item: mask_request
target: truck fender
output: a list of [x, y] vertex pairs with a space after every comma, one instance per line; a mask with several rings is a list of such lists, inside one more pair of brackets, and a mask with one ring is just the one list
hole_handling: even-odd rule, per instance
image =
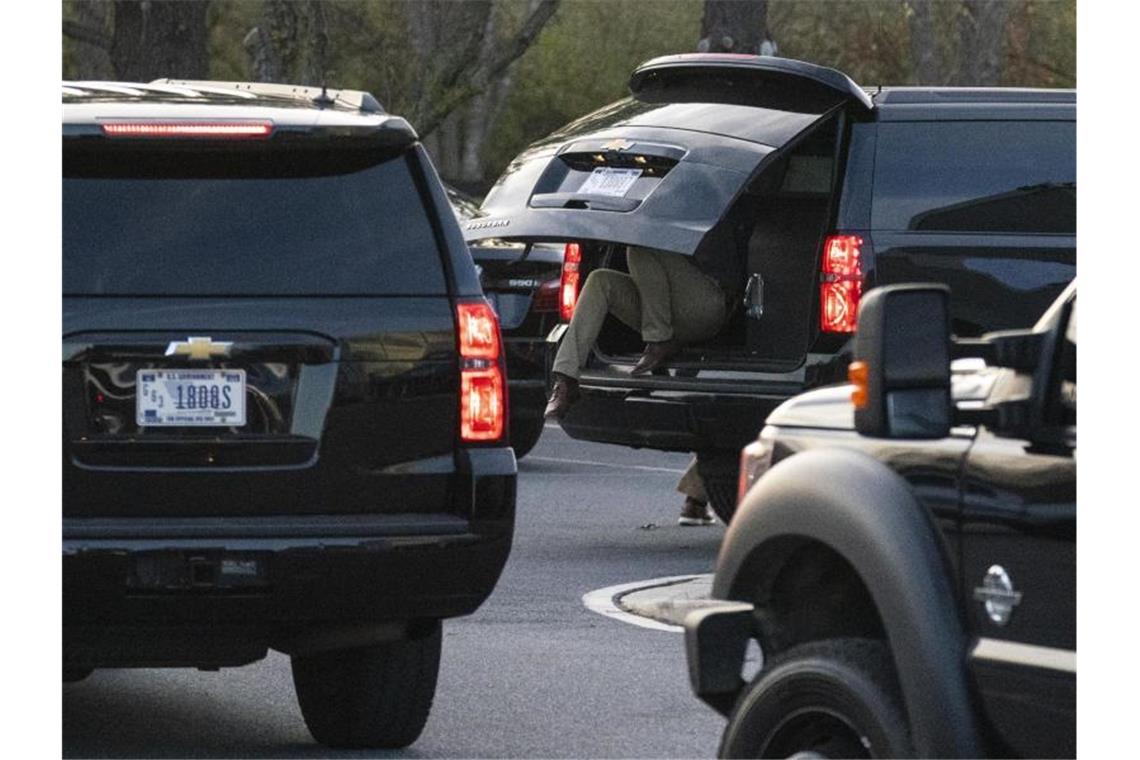
[[951, 565], [942, 548], [941, 536], [930, 512], [918, 502], [905, 479], [885, 465], [862, 452], [843, 449], [820, 449], [798, 453], [770, 469], [743, 499], [721, 545], [712, 597], [763, 604], [763, 597], [782, 565], [782, 552], [765, 550], [799, 539], [819, 542], [839, 554], [855, 569], [874, 601], [887, 634], [915, 745], [922, 757], [978, 757], [981, 747], [966, 670], [969, 639], [958, 604]]

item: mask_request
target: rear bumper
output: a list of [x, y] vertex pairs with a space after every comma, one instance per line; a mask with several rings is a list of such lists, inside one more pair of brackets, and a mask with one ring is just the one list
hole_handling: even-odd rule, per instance
[[512, 539], [516, 474], [511, 449], [471, 451], [473, 519], [439, 513], [342, 516], [285, 516], [222, 518], [67, 518], [62, 526], [64, 663], [90, 667], [184, 665], [207, 667], [243, 664], [263, 657], [268, 647], [290, 652], [365, 645], [404, 636], [419, 621], [471, 614], [491, 593], [509, 554]]
[[563, 429], [572, 437], [577, 439], [672, 451], [695, 451], [715, 449], [738, 449], [755, 439], [768, 414], [784, 401], [803, 389], [799, 386], [766, 394], [749, 394], [636, 389], [592, 386], [586, 378], [581, 387], [581, 398], [572, 406], [562, 422]]

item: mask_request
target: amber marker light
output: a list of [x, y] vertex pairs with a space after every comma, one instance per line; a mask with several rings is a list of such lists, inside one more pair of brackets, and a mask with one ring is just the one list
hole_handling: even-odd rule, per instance
[[854, 405], [858, 409], [864, 409], [868, 405], [869, 399], [868, 384], [869, 368], [866, 362], [862, 361], [856, 361], [849, 364], [848, 369], [848, 380], [855, 386], [851, 394], [851, 399]]

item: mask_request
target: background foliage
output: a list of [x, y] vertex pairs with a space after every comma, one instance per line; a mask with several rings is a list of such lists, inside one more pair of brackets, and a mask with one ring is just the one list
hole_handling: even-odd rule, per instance
[[[283, 79], [321, 78], [332, 85], [370, 90], [392, 111], [408, 116], [420, 129], [445, 178], [475, 193], [486, 189], [510, 159], [532, 141], [576, 117], [623, 96], [630, 70], [650, 56], [695, 50], [702, 33], [702, 17], [710, 0], [549, 0], [296, 0], [213, 0], [206, 3], [208, 77], [218, 79], [256, 79], [253, 29], [267, 30], [280, 60]], [[1076, 0], [738, 0], [766, 6], [768, 35], [777, 45], [777, 54], [839, 68], [862, 85], [999, 83], [1007, 86], [1076, 87]], [[63, 78], [117, 78], [109, 44], [123, 1], [65, 0]], [[500, 72], [481, 80], [487, 60], [514, 42], [527, 18], [557, 8], [522, 54]], [[987, 50], [997, 55], [990, 73], [979, 73], [977, 63]], [[449, 65], [458, 63], [458, 82], [443, 83]], [[108, 37], [76, 35], [77, 24]], [[977, 39], [997, 24], [991, 41]], [[438, 103], [446, 103], [442, 115], [429, 112]], [[164, 70], [152, 76], [188, 75]], [[290, 16], [282, 32], [281, 12]]]

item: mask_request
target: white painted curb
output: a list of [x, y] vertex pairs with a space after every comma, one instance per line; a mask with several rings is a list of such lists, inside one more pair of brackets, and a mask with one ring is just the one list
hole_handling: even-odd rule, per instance
[[618, 621], [650, 629], [679, 633], [684, 631], [683, 627], [664, 623], [627, 612], [617, 606], [616, 599], [624, 594], [634, 591], [673, 584], [700, 578], [702, 574], [675, 576], [644, 580], [611, 586], [588, 592], [582, 596], [582, 603], [591, 611]]

